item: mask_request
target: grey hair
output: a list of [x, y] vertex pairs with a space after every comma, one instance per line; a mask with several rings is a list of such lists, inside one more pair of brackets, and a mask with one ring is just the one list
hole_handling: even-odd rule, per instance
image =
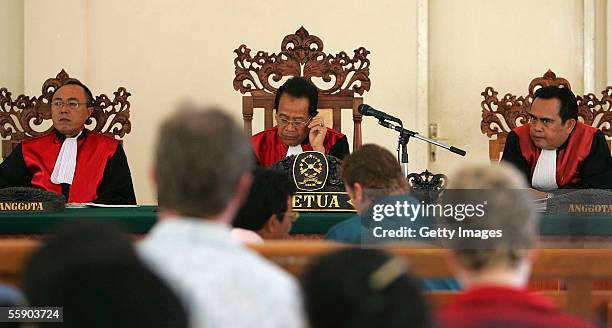
[[180, 111], [169, 118], [162, 124], [156, 149], [155, 162], [155, 170], [158, 186], [158, 205], [165, 209], [176, 211], [181, 215], [199, 217], [213, 216], [222, 212], [235, 194], [241, 177], [253, 167], [253, 154], [248, 138], [229, 116], [217, 108], [197, 109], [191, 106], [183, 106]]
[[525, 179], [515, 167], [503, 165], [475, 165], [462, 168], [450, 179], [450, 188], [461, 189], [481, 189], [467, 197], [472, 197], [476, 194], [481, 195], [486, 189], [487, 197], [487, 211], [485, 217], [478, 222], [478, 227], [486, 230], [499, 229], [503, 230], [503, 238], [493, 238], [489, 239], [486, 247], [466, 248], [458, 238], [456, 242], [450, 243], [460, 263], [464, 266], [473, 270], [478, 271], [487, 267], [502, 265], [508, 267], [515, 267], [526, 254], [526, 250], [533, 247], [536, 241], [539, 216], [535, 209], [533, 198], [530, 196]]

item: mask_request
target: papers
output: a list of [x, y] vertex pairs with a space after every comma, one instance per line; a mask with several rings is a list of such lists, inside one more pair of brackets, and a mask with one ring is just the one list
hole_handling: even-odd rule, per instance
[[134, 208], [139, 207], [138, 205], [124, 204], [125, 205], [118, 204], [112, 205], [108, 204], [90, 203], [92, 202], [83, 204], [87, 206], [88, 207], [109, 208]]
[[85, 208], [88, 206], [84, 203], [66, 203], [65, 206], [65, 208]]

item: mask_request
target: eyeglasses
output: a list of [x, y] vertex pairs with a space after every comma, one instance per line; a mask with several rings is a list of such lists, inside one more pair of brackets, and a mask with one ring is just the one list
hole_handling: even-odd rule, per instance
[[299, 217], [299, 213], [297, 212], [290, 211], [286, 212], [278, 213], [277, 216], [278, 218], [282, 218], [287, 217], [291, 222], [295, 222]]
[[305, 121], [301, 119], [292, 120], [276, 115], [276, 119], [279, 125], [283, 126], [287, 126], [290, 124], [297, 128], [301, 127], [308, 124], [311, 120], [312, 119], [309, 119]]
[[67, 100], [69, 101], [65, 102], [62, 100], [55, 100], [51, 102], [51, 105], [53, 109], [60, 109], [64, 107], [64, 105], [68, 105], [68, 108], [72, 110], [76, 110], [81, 105], [86, 105], [90, 103], [85, 102], [81, 103], [76, 100]]

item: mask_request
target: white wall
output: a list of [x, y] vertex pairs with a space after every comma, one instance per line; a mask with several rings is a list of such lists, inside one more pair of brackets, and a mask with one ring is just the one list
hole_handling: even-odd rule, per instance
[[25, 92], [30, 95], [40, 95], [43, 82], [50, 77], [54, 77], [63, 67], [72, 76], [88, 81], [87, 61], [87, 36], [86, 1], [78, 0], [47, 1], [41, 0], [24, 0], [24, 21], [25, 25], [24, 34], [24, 61], [25, 67], [24, 72]]
[[2, 40], [2, 51], [0, 51], [0, 82], [2, 87], [7, 87], [12, 94], [13, 98], [23, 92], [23, 61], [24, 55], [23, 35], [24, 19], [23, 11], [24, 9], [22, 0], [0, 0], [0, 40]]
[[430, 122], [440, 123], [440, 136], [447, 138], [448, 142], [466, 150], [468, 154], [464, 159], [446, 151], [439, 151], [439, 160], [431, 167], [438, 171], [447, 172], [467, 161], [474, 162], [488, 162], [488, 148], [487, 137], [480, 132], [482, 91], [488, 86], [494, 86], [499, 93], [498, 98], [509, 92], [519, 96], [527, 94], [528, 84], [534, 77], [541, 76], [550, 68], [559, 76], [567, 78], [571, 83], [574, 91], [582, 92], [582, 0], [517, 0], [510, 3], [503, 0], [435, 0], [430, 2], [430, 77], [429, 100]]
[[[411, 141], [411, 171], [419, 171], [427, 167], [438, 172], [446, 172], [466, 161], [487, 161], [487, 138], [479, 132], [481, 94], [486, 86], [495, 86], [500, 93], [524, 94], [531, 79], [542, 74], [549, 68], [571, 81], [574, 91], [582, 92], [583, 86], [583, 0], [516, 0], [436, 0], [331, 2], [316, 0], [301, 7], [281, 0], [233, 2], [187, 0], [181, 1], [157, 0], [23, 0], [24, 12], [19, 15], [19, 0], [0, 0], [9, 4], [0, 24], [24, 27], [23, 31], [2, 28], [0, 32], [17, 44], [22, 34], [24, 51], [19, 54], [18, 47], [0, 55], [17, 63], [14, 77], [5, 74], [0, 65], [0, 85], [24, 85], [26, 93], [39, 94], [42, 82], [64, 67], [70, 75], [87, 82], [95, 92], [110, 95], [119, 86], [125, 86], [132, 93], [131, 102], [132, 133], [125, 138], [125, 146], [133, 175], [138, 201], [143, 204], [155, 202], [154, 190], [149, 178], [153, 147], [158, 125], [182, 99], [190, 99], [202, 104], [218, 104], [240, 121], [241, 94], [232, 89], [234, 49], [243, 43], [254, 51], [278, 52], [283, 36], [295, 32], [302, 24], [311, 33], [323, 39], [326, 52], [333, 54], [363, 46], [370, 50], [372, 90], [364, 95], [366, 103], [403, 119], [407, 128], [426, 134], [427, 121], [440, 124], [440, 135], [446, 142], [467, 149], [469, 156], [464, 159], [440, 150], [438, 162], [428, 165], [426, 148], [420, 140]], [[607, 48], [611, 38], [612, 0], [596, 0], [596, 84], [612, 84], [611, 52]], [[395, 152], [396, 134], [377, 125], [374, 119], [364, 118], [364, 142], [380, 143]], [[427, 16], [428, 37], [417, 40], [417, 21], [419, 13]], [[424, 49], [427, 63], [429, 67], [417, 67], [417, 52]], [[417, 82], [417, 71], [429, 70], [428, 74]], [[350, 123], [343, 128], [350, 133]]]
[[606, 28], [606, 36], [607, 40], [606, 45], [607, 67], [607, 85], [612, 85], [612, 0], [607, 0], [607, 10], [606, 23], [607, 21]]

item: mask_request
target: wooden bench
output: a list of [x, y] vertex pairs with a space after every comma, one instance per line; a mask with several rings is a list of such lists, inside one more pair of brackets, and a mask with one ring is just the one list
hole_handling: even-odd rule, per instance
[[[612, 291], [593, 290], [593, 282], [599, 279], [612, 279], [612, 249], [542, 249], [538, 250], [532, 273], [532, 278], [551, 278], [564, 280], [566, 288], [561, 291], [546, 291], [541, 293], [552, 299], [554, 303], [572, 313], [587, 319], [593, 319], [595, 315], [594, 308], [605, 312], [604, 320], [612, 328]], [[348, 247], [347, 245], [321, 241], [271, 241], [264, 244], [249, 246], [254, 250], [294, 275], [299, 277], [312, 260], [323, 254]], [[453, 277], [452, 269], [447, 262], [448, 250], [442, 249], [386, 248], [390, 252], [405, 259], [409, 262], [414, 274], [422, 278]], [[40, 241], [24, 239], [0, 239], [0, 282], [17, 286], [21, 285], [24, 265], [28, 255], [40, 245]], [[448, 304], [457, 296], [458, 292], [436, 291], [425, 294], [434, 308]]]
[[[552, 299], [554, 303], [571, 313], [590, 320], [595, 318], [594, 308], [605, 311], [604, 320], [609, 321], [612, 328], [612, 291], [593, 291], [593, 282], [602, 279], [612, 279], [612, 250], [606, 249], [538, 249], [532, 272], [532, 279], [561, 279], [565, 285], [565, 289], [561, 291], [545, 291], [541, 293]], [[312, 260], [322, 254], [349, 246], [326, 242], [296, 242], [278, 241], [250, 247], [298, 277]], [[404, 258], [409, 262], [414, 274], [422, 278], [453, 277], [453, 272], [447, 261], [449, 254], [446, 249], [387, 248], [387, 251]], [[427, 297], [434, 308], [450, 303], [458, 294], [457, 292], [436, 291], [427, 293]]]

